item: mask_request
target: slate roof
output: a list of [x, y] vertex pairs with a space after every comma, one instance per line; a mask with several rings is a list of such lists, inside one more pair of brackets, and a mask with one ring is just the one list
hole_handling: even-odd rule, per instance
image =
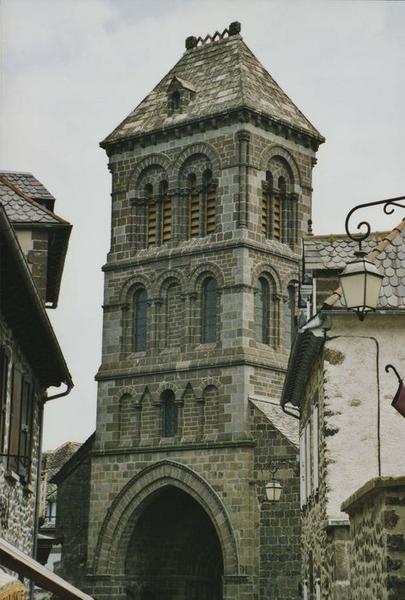
[[273, 402], [268, 398], [262, 398], [259, 396], [250, 396], [249, 399], [267, 418], [273, 425], [277, 429], [295, 446], [298, 447], [299, 443], [299, 420], [286, 414], [282, 409], [279, 403]]
[[[22, 173], [0, 172], [0, 200], [3, 205], [7, 215], [11, 222], [16, 223], [33, 223], [68, 224], [65, 220], [59, 217], [34, 200], [41, 198], [38, 194], [43, 193], [40, 188], [46, 191], [53, 200], [53, 198], [46, 190], [33, 176], [27, 177], [28, 174]], [[39, 185], [33, 184], [34, 180]], [[23, 187], [18, 187], [21, 182]], [[33, 196], [29, 195], [33, 192]]]
[[[405, 308], [405, 228], [376, 258], [375, 263], [380, 272], [384, 274], [379, 300], [378, 308]], [[330, 270], [341, 270], [350, 261], [354, 259], [354, 253], [358, 248], [358, 244], [343, 235], [332, 235], [330, 236], [314, 236], [304, 240], [304, 269], [309, 271]], [[371, 252], [379, 242], [387, 236], [386, 232], [372, 234], [368, 239], [363, 242], [362, 247], [367, 253]], [[343, 302], [338, 301], [335, 306], [342, 306]]]
[[47, 472], [46, 499], [55, 499], [57, 488], [56, 484], [49, 482], [52, 478], [75, 453], [81, 445], [80, 443], [72, 442], [67, 442], [54, 450], [43, 453], [42, 461], [42, 469]]
[[13, 184], [32, 199], [46, 199], [55, 200], [54, 196], [47, 190], [43, 184], [39, 181], [29, 172], [17, 172], [0, 170], [0, 177]]
[[[187, 50], [177, 63], [152, 91], [104, 141], [103, 145], [125, 138], [225, 112], [234, 109], [246, 107], [258, 113], [266, 115], [278, 122], [287, 124], [321, 141], [324, 139], [321, 135], [279, 86], [246, 45], [240, 35], [236, 34], [220, 39], [205, 41], [199, 46]], [[174, 77], [186, 82], [185, 86], [195, 89], [196, 93], [181, 113], [169, 114], [168, 97], [167, 92]]]

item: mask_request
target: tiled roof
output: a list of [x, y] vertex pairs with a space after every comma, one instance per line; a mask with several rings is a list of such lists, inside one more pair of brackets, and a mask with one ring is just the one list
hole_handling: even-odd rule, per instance
[[47, 471], [47, 482], [46, 496], [48, 499], [53, 497], [56, 493], [57, 488], [55, 484], [49, 483], [50, 480], [75, 453], [81, 445], [80, 443], [71, 442], [67, 442], [54, 450], [43, 453], [43, 469]]
[[[280, 122], [293, 126], [319, 140], [323, 140], [322, 136], [283, 91], [250, 50], [239, 34], [204, 43], [200, 46], [187, 50], [178, 62], [150, 93], [104, 141], [106, 143], [169, 126], [182, 124], [191, 120], [210, 116], [234, 109], [246, 107]], [[192, 88], [197, 91], [181, 113], [169, 114], [168, 90], [175, 77], [188, 88]]]
[[59, 223], [60, 219], [45, 209], [34, 201], [30, 202], [7, 185], [0, 180], [0, 201], [3, 205], [7, 215], [11, 222], [16, 223]]
[[32, 199], [50, 199], [55, 200], [54, 196], [45, 188], [43, 184], [34, 177], [31, 173], [27, 172], [1, 171], [0, 169], [0, 177], [13, 184]]
[[[379, 300], [379, 308], [405, 308], [405, 228], [376, 258], [375, 263], [380, 272], [384, 274]], [[333, 236], [314, 236], [304, 240], [304, 260], [305, 270], [341, 270], [350, 261], [354, 259], [354, 253], [358, 248], [358, 244], [345, 236], [331, 235]], [[362, 243], [362, 249], [369, 254], [380, 241], [386, 237], [387, 233], [374, 233]], [[342, 302], [337, 302], [335, 306], [342, 306]]]
[[299, 443], [299, 420], [285, 413], [279, 403], [271, 402], [270, 399], [262, 398], [258, 396], [250, 396], [249, 399], [267, 418], [273, 425], [277, 429], [295, 446], [298, 447]]

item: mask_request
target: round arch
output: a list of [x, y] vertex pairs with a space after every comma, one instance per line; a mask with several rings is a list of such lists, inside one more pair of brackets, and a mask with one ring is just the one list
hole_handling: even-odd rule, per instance
[[273, 145], [265, 148], [261, 154], [259, 161], [260, 168], [263, 172], [267, 170], [269, 161], [273, 158], [278, 157], [284, 159], [290, 168], [293, 175], [294, 183], [300, 186], [302, 185], [301, 180], [301, 175], [296, 161], [293, 155], [284, 148], [278, 145]]
[[198, 290], [198, 285], [202, 278], [206, 276], [213, 276], [216, 280], [218, 288], [221, 289], [224, 285], [224, 277], [221, 269], [214, 263], [209, 262], [200, 265], [194, 269], [190, 275], [189, 284], [189, 289], [190, 293], [196, 293]]
[[131, 187], [136, 185], [140, 176], [144, 170], [150, 167], [154, 166], [161, 167], [167, 175], [170, 165], [170, 159], [164, 154], [155, 154], [151, 154], [147, 156], [140, 160], [136, 164], [131, 172], [128, 177], [126, 187], [128, 193], [131, 189]]
[[170, 168], [170, 177], [177, 180], [181, 167], [186, 160], [192, 156], [200, 154], [205, 155], [209, 160], [211, 164], [213, 177], [218, 178], [221, 170], [221, 160], [216, 150], [209, 144], [201, 142], [186, 147], [175, 159]]
[[124, 567], [125, 559], [130, 536], [141, 514], [144, 506], [152, 494], [165, 487], [170, 486], [176, 487], [190, 495], [205, 510], [215, 529], [221, 546], [225, 575], [239, 575], [239, 554], [237, 540], [227, 510], [215, 490], [199, 475], [191, 468], [181, 463], [168, 460], [164, 460], [145, 468], [128, 482], [114, 500], [108, 511], [100, 531], [94, 555], [93, 566], [93, 573], [97, 575], [122, 574]]

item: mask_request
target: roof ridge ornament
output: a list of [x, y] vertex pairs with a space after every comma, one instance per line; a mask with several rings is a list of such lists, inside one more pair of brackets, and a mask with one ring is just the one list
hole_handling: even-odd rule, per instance
[[206, 44], [221, 40], [225, 38], [240, 34], [241, 30], [241, 26], [240, 22], [235, 21], [230, 24], [228, 28], [225, 28], [222, 32], [216, 31], [213, 35], [207, 34], [204, 38], [200, 36], [198, 37], [192, 36], [186, 37], [185, 44], [186, 50], [189, 50], [206, 45]]

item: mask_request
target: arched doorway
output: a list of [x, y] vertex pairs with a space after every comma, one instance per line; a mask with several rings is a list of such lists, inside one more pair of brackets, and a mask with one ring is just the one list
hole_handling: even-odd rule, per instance
[[203, 507], [186, 492], [172, 485], [167, 485], [152, 494], [146, 501], [129, 540], [125, 565], [125, 574], [133, 581], [138, 597], [142, 600], [222, 600], [222, 587], [223, 561], [221, 547], [215, 528]]

